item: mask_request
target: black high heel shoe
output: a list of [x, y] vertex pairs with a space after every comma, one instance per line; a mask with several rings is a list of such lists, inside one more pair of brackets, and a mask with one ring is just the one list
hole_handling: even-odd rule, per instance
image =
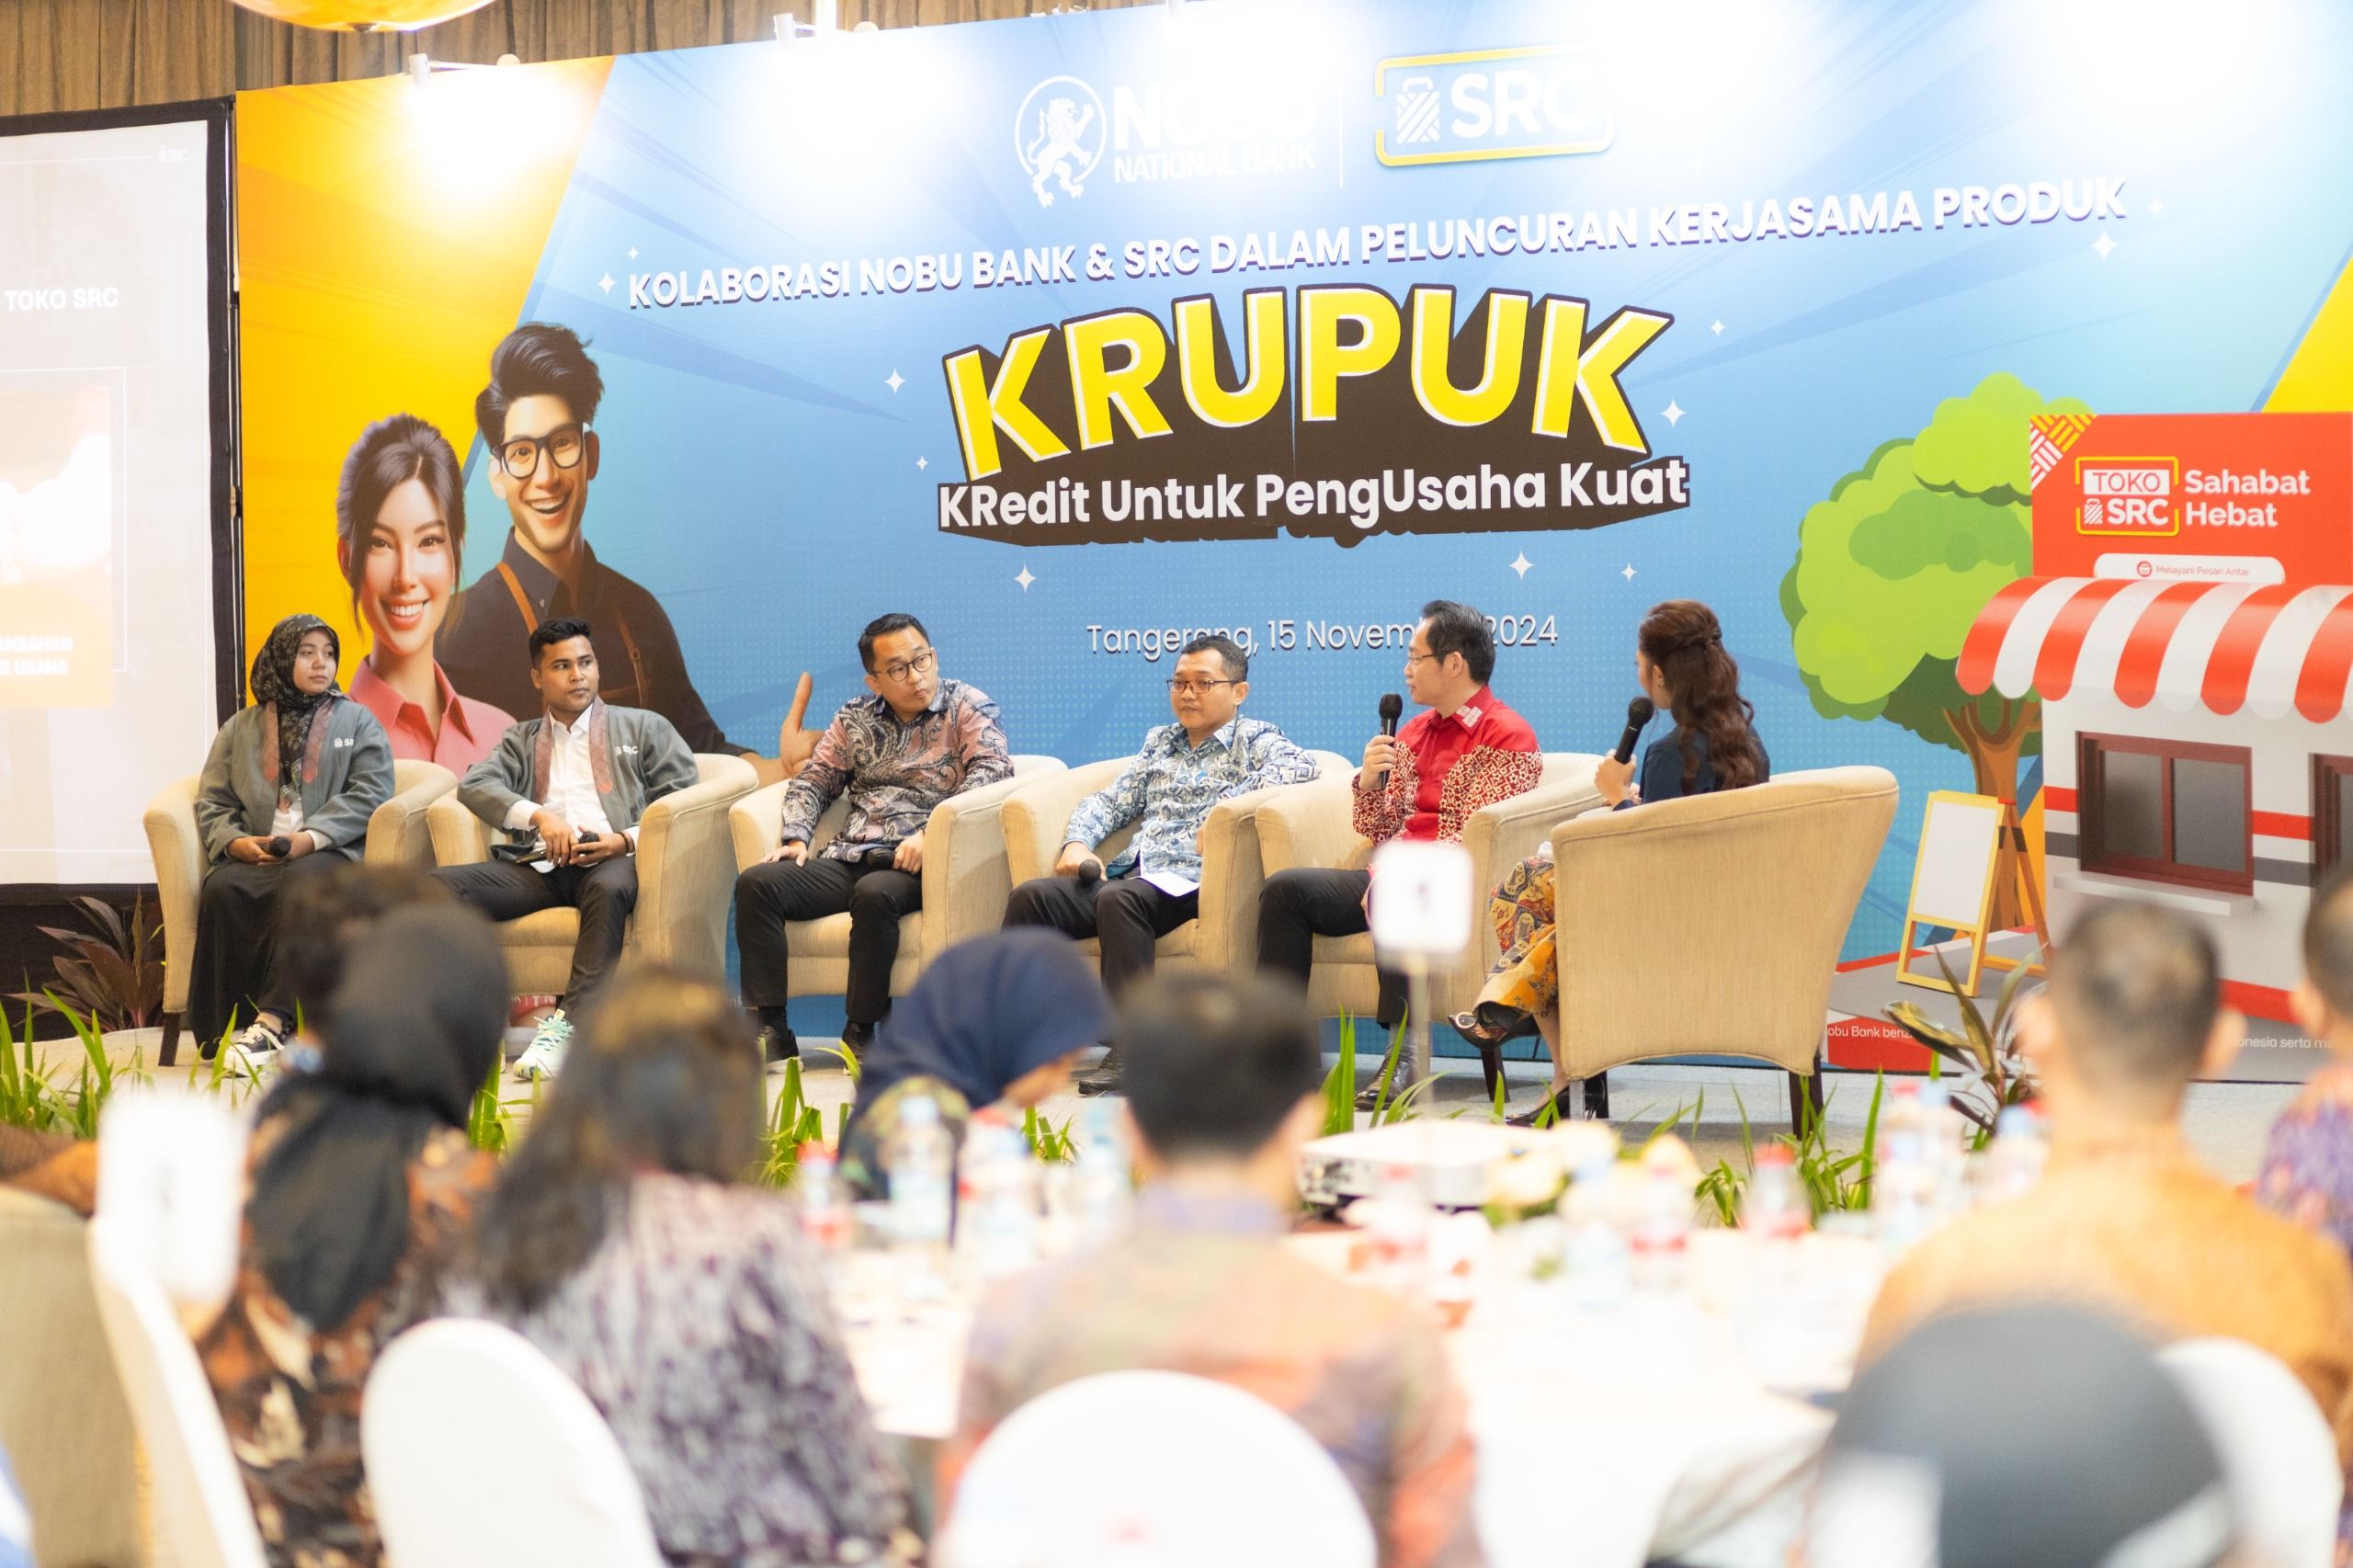
[[[1573, 1084], [1562, 1086], [1545, 1100], [1528, 1111], [1507, 1117], [1506, 1120], [1507, 1125], [1519, 1128], [1535, 1128], [1541, 1120], [1550, 1125], [1556, 1125], [1570, 1120], [1573, 1113], [1573, 1097], [1578, 1091], [1579, 1085]], [[1549, 1119], [1544, 1116], [1548, 1106], [1552, 1113]]]
[[1481, 1003], [1472, 1010], [1452, 1015], [1449, 1021], [1461, 1036], [1479, 1051], [1486, 1096], [1492, 1104], [1503, 1077], [1502, 1045], [1509, 1040], [1535, 1035], [1539, 1032], [1533, 1015], [1498, 1003]]

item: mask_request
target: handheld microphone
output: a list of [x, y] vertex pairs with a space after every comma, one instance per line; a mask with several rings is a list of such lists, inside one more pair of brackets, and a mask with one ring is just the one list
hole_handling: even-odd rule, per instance
[[291, 844], [290, 838], [286, 835], [275, 835], [267, 840], [265, 847], [273, 858], [283, 859], [290, 855]]
[[1648, 697], [1637, 697], [1630, 701], [1627, 710], [1627, 722], [1614, 752], [1614, 759], [1621, 765], [1630, 761], [1642, 731], [1656, 711], [1654, 702]]
[[1082, 889], [1091, 888], [1102, 880], [1103, 867], [1099, 859], [1091, 857], [1082, 862], [1077, 873], [1077, 881]]
[[[1392, 738], [1395, 737], [1404, 705], [1403, 699], [1397, 693], [1384, 693], [1380, 699], [1378, 706], [1381, 734]], [[1389, 781], [1389, 770], [1384, 768], [1375, 780], [1375, 790], [1385, 790]]]

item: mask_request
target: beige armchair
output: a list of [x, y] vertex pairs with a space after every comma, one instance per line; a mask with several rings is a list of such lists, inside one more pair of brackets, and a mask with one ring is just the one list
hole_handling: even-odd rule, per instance
[[[936, 955], [970, 936], [998, 928], [1011, 887], [1001, 814], [1005, 803], [1025, 782], [1063, 772], [1065, 764], [1049, 756], [1014, 755], [1012, 778], [951, 797], [934, 809], [924, 831], [923, 908], [902, 918], [900, 950], [890, 979], [889, 995], [904, 995]], [[814, 920], [786, 922], [790, 996], [841, 994], [847, 987], [851, 916], [844, 913]], [[729, 814], [734, 861], [738, 872], [764, 859], [780, 842], [782, 800], [788, 786], [780, 781], [736, 801]], [[809, 851], [817, 855], [838, 835], [847, 820], [849, 805], [847, 790], [824, 812], [813, 831]]]
[[[1220, 801], [1211, 811], [1202, 829], [1203, 869], [1197, 919], [1158, 938], [1157, 958], [1238, 974], [1255, 966], [1256, 902], [1266, 873], [1255, 824], [1256, 813], [1270, 801], [1319, 787], [1352, 766], [1335, 753], [1310, 752], [1324, 770], [1318, 781], [1252, 791]], [[1005, 835], [1013, 884], [1052, 874], [1072, 815], [1082, 800], [1110, 785], [1133, 758], [1122, 757], [1094, 763], [1020, 789], [1006, 803]], [[1132, 824], [1109, 835], [1097, 849], [1106, 864], [1127, 847], [1135, 832]], [[1099, 942], [1090, 938], [1081, 944], [1083, 950], [1099, 957]]]
[[[199, 778], [192, 775], [171, 783], [148, 804], [142, 821], [155, 869], [165, 941], [164, 1031], [157, 1060], [161, 1066], [174, 1065], [189, 986], [189, 967], [196, 928], [199, 895], [208, 864], [194, 812]], [[423, 821], [430, 803], [455, 791], [456, 777], [448, 769], [427, 761], [398, 760], [394, 764], [394, 792], [370, 816], [363, 859], [369, 864], [430, 866], [431, 847]]]
[[0, 1191], [0, 1324], [6, 1324], [7, 1352], [0, 1357], [0, 1440], [17, 1474], [43, 1563], [134, 1568], [149, 1560], [142, 1543], [139, 1476], [130, 1412], [97, 1313], [87, 1258], [85, 1221], [65, 1207], [20, 1191]]
[[[1597, 756], [1547, 752], [1537, 788], [1474, 812], [1465, 821], [1462, 843], [1473, 858], [1476, 943], [1459, 962], [1431, 974], [1430, 1003], [1433, 1022], [1470, 1007], [1500, 953], [1485, 908], [1486, 897], [1518, 861], [1533, 854], [1558, 821], [1597, 807], [1602, 802], [1592, 782]], [[1267, 802], [1257, 812], [1257, 831], [1267, 875], [1296, 868], [1359, 869], [1369, 862], [1372, 846], [1355, 831], [1352, 820], [1353, 765]], [[1374, 1018], [1378, 1006], [1378, 970], [1369, 932], [1347, 937], [1315, 938], [1309, 992], [1311, 1006], [1321, 1015]]]
[[1821, 1108], [1818, 1065], [1832, 979], [1849, 922], [1883, 845], [1897, 802], [1897, 781], [1881, 767], [1856, 767], [1787, 774], [1756, 786], [1563, 821], [1552, 832], [1561, 896], [1556, 919], [1563, 1064], [1572, 1080], [1592, 1080], [1614, 1066], [1662, 1055], [1722, 1054], [1762, 1059], [1790, 1073], [1793, 1123], [1802, 1095]]
[[[741, 756], [697, 754], [700, 782], [649, 804], [638, 824], [638, 896], [624, 952], [713, 978], [724, 973], [726, 927], [733, 872], [727, 828], [728, 809], [754, 788], [757, 775]], [[565, 988], [578, 931], [577, 911], [559, 907], [498, 925], [513, 989], [517, 994], [560, 994]], [[453, 795], [433, 802], [426, 814], [436, 861], [443, 867], [478, 863], [489, 858], [489, 827]]]

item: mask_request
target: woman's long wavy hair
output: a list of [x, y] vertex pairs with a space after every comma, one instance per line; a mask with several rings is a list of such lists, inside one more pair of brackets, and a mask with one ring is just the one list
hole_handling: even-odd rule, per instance
[[472, 1271], [493, 1304], [526, 1312], [536, 1309], [587, 1262], [626, 1213], [631, 1180], [639, 1173], [657, 1171], [724, 1182], [746, 1179], [756, 1165], [763, 1128], [763, 1085], [759, 1053], [742, 1010], [719, 986], [658, 968], [642, 968], [618, 977], [589, 1009], [566, 1053], [562, 1076], [477, 1216]]
[[[1672, 699], [1677, 726], [1705, 737], [1707, 757], [1722, 790], [1744, 788], [1757, 783], [1764, 774], [1764, 756], [1754, 731], [1754, 707], [1740, 695], [1737, 665], [1722, 645], [1721, 625], [1711, 608], [1696, 600], [1677, 599], [1656, 604], [1642, 622], [1637, 639], [1640, 650], [1659, 670]], [[1697, 748], [1684, 749], [1683, 783], [1687, 792], [1695, 782], [1701, 757]]]

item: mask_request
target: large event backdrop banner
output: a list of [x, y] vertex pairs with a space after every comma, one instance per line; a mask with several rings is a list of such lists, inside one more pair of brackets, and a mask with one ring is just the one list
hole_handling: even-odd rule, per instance
[[243, 94], [237, 125], [248, 649], [278, 616], [314, 609], [343, 629], [347, 665], [370, 644], [335, 556], [337, 471], [366, 425], [407, 411], [446, 431], [463, 460], [469, 597], [507, 596], [494, 570], [510, 525], [472, 410], [494, 345], [522, 321], [564, 323], [588, 340], [605, 385], [584, 531], [596, 555], [657, 599], [719, 729], [767, 753], [797, 672], [813, 671], [820, 712], [860, 693], [855, 633], [886, 609], [924, 618], [948, 670], [999, 700], [1015, 749], [1081, 760], [1126, 754], [1165, 710], [1173, 647], [1195, 629], [1228, 629], [1256, 652], [1249, 707], [1310, 745], [1358, 752], [1425, 598], [1459, 597], [1493, 616], [1503, 645], [1493, 685], [1555, 750], [1601, 750], [1620, 729], [1642, 612], [1673, 596], [1716, 608], [1777, 771], [1870, 762], [1896, 772], [1907, 801], [1846, 947], [1850, 960], [1893, 948], [1928, 790], [2036, 790], [2036, 703], [1963, 695], [1952, 669], [1972, 619], [2030, 564], [2026, 419], [2036, 413], [2353, 408], [2353, 9], [2322, 0], [2222, 12], [2197, 5], [1600, 5], [1222, 1]]

